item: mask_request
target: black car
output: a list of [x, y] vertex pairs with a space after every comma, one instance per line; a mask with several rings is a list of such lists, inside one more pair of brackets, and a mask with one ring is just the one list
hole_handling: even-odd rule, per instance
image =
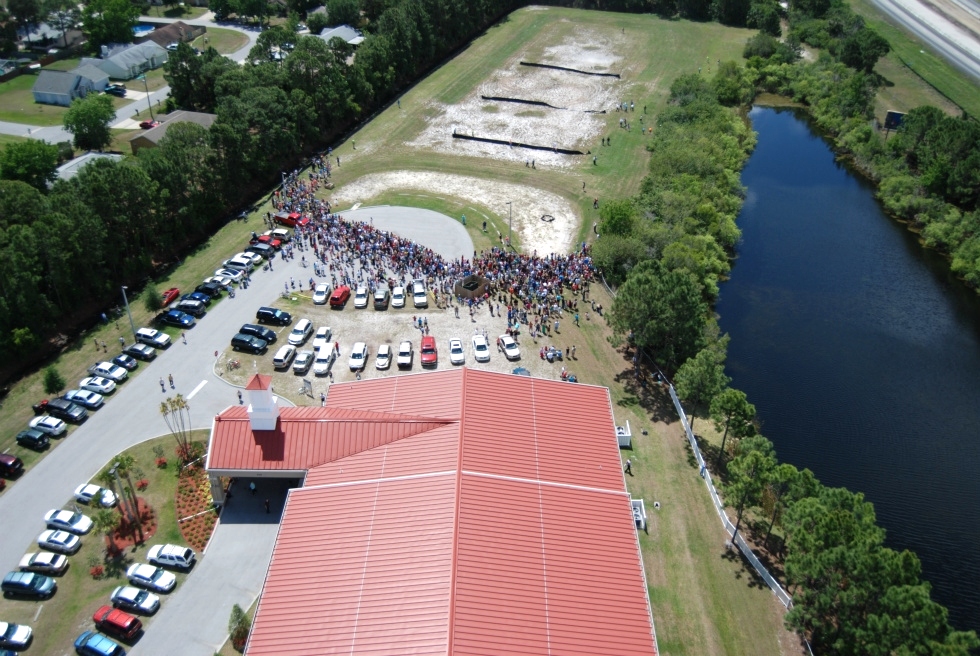
[[279, 309], [267, 307], [260, 307], [257, 312], [256, 317], [259, 323], [266, 323], [284, 326], [288, 325], [292, 322], [292, 318], [290, 314]]
[[112, 363], [122, 367], [129, 371], [135, 370], [138, 366], [138, 362], [132, 357], [123, 353], [112, 358]]
[[194, 300], [209, 305], [212, 301], [212, 297], [206, 294], [199, 292], [191, 292], [193, 293], [186, 294], [181, 297], [181, 300]]
[[17, 444], [24, 447], [39, 451], [43, 450], [49, 446], [49, 440], [47, 435], [35, 429], [27, 429], [17, 434], [16, 439]]
[[256, 243], [246, 248], [245, 251], [257, 254], [266, 259], [271, 259], [275, 257], [275, 249], [269, 245], [261, 243]]
[[74, 403], [61, 398], [55, 398], [43, 402], [34, 408], [36, 413], [39, 407], [46, 413], [70, 423], [80, 423], [89, 417], [87, 411], [82, 407]]
[[155, 321], [160, 324], [168, 325], [183, 328], [189, 328], [195, 326], [195, 319], [190, 315], [178, 310], [170, 310], [157, 315]]
[[121, 98], [126, 96], [127, 90], [124, 85], [116, 84], [109, 84], [105, 89], [105, 93], [111, 95], [116, 96]]
[[241, 334], [257, 337], [271, 344], [277, 342], [277, 336], [276, 332], [268, 328], [253, 324], [243, 324], [238, 332]]
[[123, 352], [127, 355], [138, 360], [147, 361], [152, 361], [156, 356], [156, 350], [149, 345], [138, 343], [126, 347]]
[[213, 299], [217, 298], [221, 295], [223, 288], [220, 284], [213, 282], [209, 282], [199, 285], [194, 291], [206, 295]]
[[256, 337], [239, 333], [234, 336], [231, 341], [231, 345], [235, 351], [247, 351], [256, 354], [262, 354], [267, 348], [267, 343], [266, 341]]

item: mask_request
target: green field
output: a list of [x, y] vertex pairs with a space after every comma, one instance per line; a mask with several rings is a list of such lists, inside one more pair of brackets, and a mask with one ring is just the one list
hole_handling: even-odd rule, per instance
[[191, 43], [192, 46], [203, 51], [206, 47], [213, 47], [220, 53], [225, 54], [229, 54], [234, 52], [245, 46], [248, 42], [248, 36], [235, 30], [208, 27], [208, 31], [203, 35], [199, 37]]

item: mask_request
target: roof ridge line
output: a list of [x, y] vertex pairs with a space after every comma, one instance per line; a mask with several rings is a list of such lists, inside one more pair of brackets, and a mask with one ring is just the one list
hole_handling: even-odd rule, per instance
[[461, 470], [460, 475], [471, 475], [479, 477], [488, 478], [535, 485], [539, 485], [590, 492], [604, 493], [619, 496], [630, 497], [629, 492], [610, 489], [564, 483], [539, 479], [534, 479], [468, 470]]
[[297, 493], [308, 490], [320, 490], [332, 488], [337, 488], [350, 487], [358, 485], [369, 485], [410, 480], [415, 480], [449, 475], [457, 472], [459, 470], [444, 470], [440, 471], [387, 477], [378, 477], [370, 479], [362, 479], [332, 483], [326, 483], [296, 488]]
[[453, 648], [455, 621], [455, 609], [457, 581], [460, 503], [462, 478], [463, 438], [463, 428], [465, 424], [465, 417], [468, 368], [464, 366], [461, 371], [462, 378], [460, 400], [459, 425], [456, 471], [456, 484], [454, 504], [452, 549], [450, 575], [450, 589], [447, 630], [447, 656], [452, 656]]
[[[545, 520], [541, 487], [539, 483], [536, 489], [538, 500], [540, 550], [541, 554], [545, 630], [545, 635], [548, 655], [552, 654], [548, 581], [548, 574], [545, 529]], [[536, 399], [534, 378], [532, 378], [530, 386], [531, 417], [533, 426], [535, 467], [536, 480], [540, 480], [540, 454], [538, 449]]]

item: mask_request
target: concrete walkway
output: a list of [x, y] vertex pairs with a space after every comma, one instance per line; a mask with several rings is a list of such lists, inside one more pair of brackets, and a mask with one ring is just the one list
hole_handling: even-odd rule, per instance
[[[303, 281], [313, 273], [311, 268], [301, 268], [300, 258], [287, 262], [276, 258], [273, 272], [256, 270], [249, 288], [219, 302], [194, 328], [186, 332], [186, 345], [179, 338], [153, 362], [140, 365], [139, 375], [120, 386], [108, 402], [39, 461], [34, 468], [0, 495], [0, 515], [5, 533], [0, 541], [0, 570], [15, 569], [22, 555], [34, 547], [36, 536], [45, 529], [42, 518], [45, 511], [65, 505], [77, 485], [90, 480], [119, 452], [168, 431], [158, 409], [160, 401], [178, 391], [190, 400], [192, 427], [210, 429], [212, 418], [228, 406], [238, 403], [237, 390], [214, 372], [215, 352], [222, 353], [239, 325], [254, 322], [257, 307], [273, 302], [291, 276]], [[149, 620], [146, 632], [133, 654], [173, 654], [210, 656], [226, 639], [228, 617], [233, 603], [249, 608], [261, 589], [277, 534], [278, 524], [245, 521], [249, 500], [243, 499], [243, 483], [235, 493], [228, 514], [221, 518], [208, 550], [186, 582], [163, 600], [158, 616]], [[455, 220], [431, 211], [386, 207], [343, 213], [350, 220], [367, 220], [374, 216], [374, 224], [430, 246], [448, 258], [472, 253], [473, 245], [464, 228]], [[173, 374], [176, 390], [161, 391], [160, 381]], [[93, 347], [90, 352], [93, 363], [106, 358]], [[254, 356], [241, 356], [243, 368], [253, 366]], [[263, 230], [258, 218], [251, 218], [248, 229]], [[281, 504], [286, 496], [276, 497], [269, 491], [274, 504]], [[280, 336], [289, 328], [279, 328]]]

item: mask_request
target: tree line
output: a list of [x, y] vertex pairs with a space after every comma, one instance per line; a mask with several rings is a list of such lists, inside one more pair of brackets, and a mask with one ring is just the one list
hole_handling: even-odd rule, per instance
[[[673, 83], [667, 108], [660, 112], [650, 151], [650, 168], [636, 197], [608, 204], [603, 210], [593, 253], [607, 280], [619, 286], [608, 318], [616, 331], [670, 374], [682, 399], [707, 410], [723, 440], [718, 450], [706, 449], [727, 503], [735, 513], [736, 534], [751, 525], [758, 542], [782, 563], [793, 604], [785, 623], [808, 638], [816, 653], [847, 655], [933, 654], [966, 655], [980, 645], [975, 633], [952, 630], [946, 608], [931, 599], [929, 584], [921, 580], [921, 565], [915, 553], [885, 547], [885, 531], [877, 524], [874, 509], [860, 493], [823, 486], [809, 470], [778, 462], [772, 443], [758, 432], [754, 407], [743, 392], [730, 387], [724, 369], [728, 337], [721, 334], [711, 309], [740, 233], [734, 221], [744, 196], [738, 175], [756, 141], [737, 110], [728, 108], [753, 94], [759, 68], [741, 69], [733, 61], [722, 66], [710, 81], [694, 74], [680, 77]], [[819, 67], [808, 68], [799, 80], [824, 79], [827, 67], [844, 79], [840, 97], [825, 106], [828, 113], [857, 102], [848, 84], [862, 85], [866, 74], [829, 59]], [[767, 59], [794, 58], [791, 50], [774, 49]], [[865, 107], [859, 103], [843, 116], [860, 115]]]

